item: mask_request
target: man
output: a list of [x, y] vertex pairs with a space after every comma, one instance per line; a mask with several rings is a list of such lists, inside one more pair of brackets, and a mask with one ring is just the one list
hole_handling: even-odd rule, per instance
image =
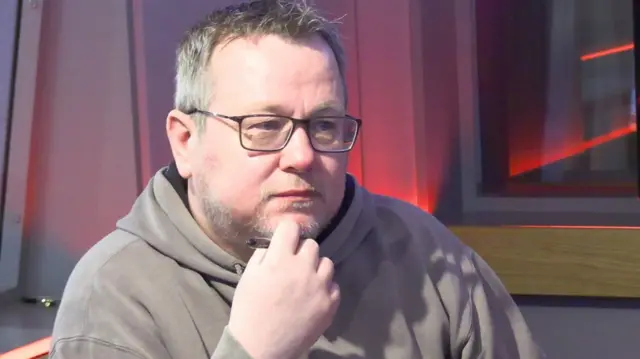
[[50, 357], [55, 359], [88, 358], [222, 358], [287, 359], [310, 358], [542, 358], [514, 302], [489, 267], [432, 217], [406, 202], [369, 193], [347, 174], [347, 154], [356, 140], [362, 121], [347, 115], [343, 51], [334, 27], [304, 2], [261, 0], [216, 11], [187, 34], [178, 51], [175, 104], [166, 121], [166, 129], [175, 162], [156, 173], [129, 213], [117, 223], [117, 229], [92, 248], [77, 265], [68, 282], [56, 320]]

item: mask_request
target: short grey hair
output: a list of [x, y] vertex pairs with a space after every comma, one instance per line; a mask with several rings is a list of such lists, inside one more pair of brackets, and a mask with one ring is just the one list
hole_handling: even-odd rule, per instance
[[[255, 35], [277, 35], [289, 40], [301, 40], [317, 34], [329, 45], [335, 55], [342, 82], [345, 99], [347, 95], [345, 73], [346, 62], [344, 48], [336, 24], [339, 20], [329, 20], [305, 0], [257, 0], [225, 7], [211, 13], [201, 22], [189, 30], [185, 35], [178, 48], [177, 55], [174, 104], [175, 108], [184, 112], [208, 108], [214, 96], [212, 86], [208, 77], [209, 63], [214, 49], [222, 43], [238, 38], [249, 37]], [[199, 129], [204, 127], [204, 122], [200, 118], [197, 122]]]

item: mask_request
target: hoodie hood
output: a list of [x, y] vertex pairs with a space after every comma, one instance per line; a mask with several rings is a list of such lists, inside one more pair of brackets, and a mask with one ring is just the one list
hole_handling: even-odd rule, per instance
[[[215, 287], [222, 285], [227, 289], [219, 288], [227, 299], [232, 299], [233, 289], [238, 282], [246, 263], [223, 250], [202, 231], [192, 216], [177, 192], [163, 173], [167, 168], [163, 168], [155, 174], [134, 204], [129, 214], [117, 222], [117, 228], [130, 233], [143, 240], [156, 250], [174, 260], [181, 266], [198, 272]], [[320, 246], [320, 255], [331, 259], [337, 267], [340, 262], [346, 259], [365, 238], [372, 228], [374, 217], [371, 195], [352, 178], [355, 185], [352, 201], [341, 220], [322, 242]]]

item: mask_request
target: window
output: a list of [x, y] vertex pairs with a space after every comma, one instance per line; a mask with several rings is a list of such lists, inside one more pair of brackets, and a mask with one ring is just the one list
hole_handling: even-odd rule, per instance
[[633, 0], [545, 0], [533, 1], [477, 0], [475, 33], [477, 105], [480, 174], [476, 179], [477, 195], [510, 197], [637, 197], [638, 160], [637, 156], [633, 16]]
[[[633, 272], [639, 270], [636, 255], [639, 249], [640, 204], [638, 200], [636, 118], [638, 66], [634, 45], [640, 29], [633, 29], [634, 19], [638, 23], [640, 8], [630, 0], [548, 0], [526, 1], [494, 0], [456, 1], [456, 21], [460, 140], [460, 194], [450, 191], [447, 203], [460, 202], [460, 213], [453, 211], [447, 221], [456, 234], [493, 266], [513, 294], [638, 297]], [[600, 285], [615, 282], [615, 278], [625, 278], [614, 286]]]

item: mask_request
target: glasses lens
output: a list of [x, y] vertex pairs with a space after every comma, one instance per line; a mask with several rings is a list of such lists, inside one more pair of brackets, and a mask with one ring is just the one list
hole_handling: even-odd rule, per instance
[[356, 137], [358, 129], [358, 123], [354, 119], [347, 117], [328, 117], [326, 118], [317, 118], [310, 120], [309, 129], [310, 136], [314, 149], [322, 151], [335, 152], [348, 150], [352, 147]]
[[244, 147], [254, 150], [272, 150], [280, 148], [286, 141], [293, 124], [286, 118], [267, 116], [246, 117], [242, 122], [241, 133], [242, 143]]
[[[241, 127], [241, 135], [242, 145], [247, 149], [259, 151], [268, 151], [281, 149], [285, 144], [293, 128], [293, 123], [290, 119], [276, 116], [253, 116], [244, 118]], [[319, 151], [332, 152], [337, 152], [346, 151], [351, 149], [356, 138], [358, 130], [358, 124], [356, 120], [348, 117], [322, 117], [309, 120], [308, 127], [309, 136], [313, 148]]]

